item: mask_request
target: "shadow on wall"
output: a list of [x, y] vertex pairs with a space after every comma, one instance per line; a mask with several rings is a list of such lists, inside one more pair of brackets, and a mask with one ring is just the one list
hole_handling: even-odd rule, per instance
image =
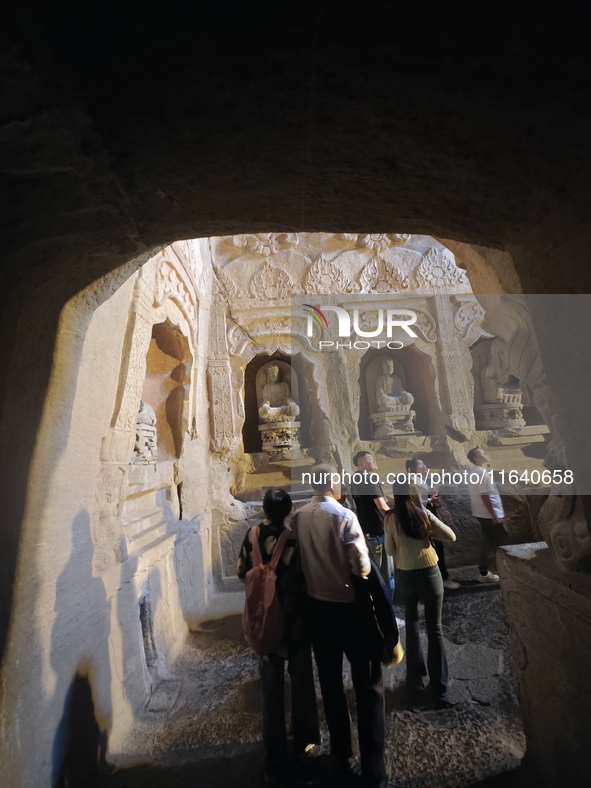
[[107, 736], [111, 721], [109, 640], [110, 630], [110, 607], [102, 580], [92, 576], [92, 564], [94, 549], [90, 531], [90, 518], [87, 510], [81, 510], [74, 519], [72, 526], [72, 548], [69, 560], [57, 581], [55, 608], [56, 616], [52, 632], [51, 664], [57, 676], [57, 685], [53, 700], [64, 698], [62, 716], [56, 731], [52, 751], [52, 788], [85, 788], [105, 763]]
[[105, 763], [107, 736], [106, 731], [101, 731], [95, 717], [92, 691], [88, 677], [77, 673], [68, 692], [62, 718], [56, 734], [52, 757], [52, 788], [86, 788], [90, 780], [96, 777]]
[[[35, 334], [24, 354], [10, 352], [0, 370], [0, 400], [2, 404], [2, 419], [0, 439], [0, 466], [3, 483], [0, 487], [0, 510], [3, 514], [0, 524], [2, 547], [0, 554], [0, 663], [6, 649], [23, 522], [27, 511], [42, 511], [53, 471], [57, 466], [65, 445], [61, 436], [68, 434], [76, 390], [76, 382], [87, 330], [96, 308], [107, 300], [134, 272], [145, 260], [141, 258], [125, 263], [115, 271], [109, 270], [113, 260], [112, 255], [104, 270], [98, 271], [88, 266], [74, 278], [69, 271], [55, 274], [50, 283], [45, 282], [20, 303], [16, 296], [12, 303], [22, 309], [18, 325], [35, 326]], [[55, 396], [50, 422], [43, 420], [43, 411], [48, 393], [52, 370], [59, 368], [59, 396]], [[7, 335], [7, 342], [0, 350], [0, 355], [11, 346], [9, 341], [16, 329], [11, 323], [12, 306], [1, 311], [2, 327], [10, 326]], [[49, 473], [32, 485], [31, 480], [36, 468], [50, 468]], [[59, 324], [62, 337], [69, 337], [62, 347], [63, 352], [56, 355], [56, 340]], [[31, 594], [37, 594], [36, 580], [28, 580]], [[24, 380], [27, 393], [26, 406], [22, 397]]]

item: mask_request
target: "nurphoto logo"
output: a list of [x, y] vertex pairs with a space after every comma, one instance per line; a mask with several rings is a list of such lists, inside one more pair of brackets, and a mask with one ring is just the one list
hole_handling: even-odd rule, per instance
[[[324, 340], [319, 340], [319, 349], [332, 348], [341, 348], [366, 350], [372, 346], [379, 348], [384, 346], [393, 349], [401, 349], [405, 344], [399, 340], [392, 340], [393, 329], [397, 327], [402, 329], [409, 336], [416, 339], [417, 335], [410, 326], [417, 322], [418, 316], [413, 310], [405, 309], [377, 309], [377, 326], [369, 330], [363, 330], [360, 326], [359, 309], [352, 309], [353, 317], [352, 321], [349, 311], [342, 307], [326, 305], [319, 308], [309, 304], [303, 304], [303, 310], [307, 317], [307, 337], [313, 338], [315, 321], [320, 327], [321, 331], [329, 326], [325, 312], [332, 312], [337, 315], [338, 323], [338, 337], [351, 339], [352, 332], [362, 340], [343, 342]], [[384, 332], [385, 328], [387, 340], [373, 340], [368, 343], [367, 338], [380, 337]]]

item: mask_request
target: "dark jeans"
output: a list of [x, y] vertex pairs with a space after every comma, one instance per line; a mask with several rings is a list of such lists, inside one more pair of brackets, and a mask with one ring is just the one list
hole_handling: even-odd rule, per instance
[[507, 535], [503, 524], [494, 524], [491, 518], [477, 518], [480, 524], [481, 532], [481, 544], [479, 568], [481, 574], [484, 575], [488, 572], [489, 566], [493, 564], [498, 547], [503, 544]]
[[437, 540], [433, 540], [433, 545], [438, 557], [438, 566], [439, 566], [442, 578], [445, 581], [449, 579], [449, 574], [446, 566], [445, 559], [445, 552], [444, 543]]
[[[270, 774], [276, 773], [285, 765], [287, 757], [287, 736], [285, 720], [284, 695], [284, 678], [285, 658], [273, 653], [259, 658], [259, 667], [262, 691], [263, 742], [265, 757], [265, 771]], [[319, 721], [314, 684], [311, 647], [308, 638], [304, 636], [288, 647], [288, 670], [291, 680], [292, 725], [293, 733], [293, 750], [300, 753], [310, 743], [320, 743]]]
[[362, 773], [368, 784], [379, 784], [387, 779], [384, 750], [385, 746], [385, 710], [381, 663], [378, 656], [369, 653], [365, 637], [358, 637], [362, 627], [362, 611], [357, 602], [341, 603], [321, 601], [309, 598], [308, 603], [308, 622], [321, 688], [325, 713], [330, 734], [331, 752], [339, 758], [348, 758], [353, 755], [351, 723], [343, 681], [342, 671], [344, 654], [350, 662], [357, 707], [358, 731]]
[[394, 577], [389, 571], [388, 558], [385, 548], [385, 540], [384, 536], [370, 536], [366, 534], [365, 537], [370, 557], [378, 568], [386, 586], [390, 593], [391, 600], [393, 599], [395, 586]]
[[398, 570], [398, 582], [405, 605], [406, 631], [407, 684], [411, 687], [422, 686], [423, 677], [427, 672], [419, 638], [419, 601], [424, 602], [425, 618], [428, 641], [427, 665], [431, 688], [435, 697], [444, 698], [447, 690], [448, 670], [442, 627], [442, 608], [444, 592], [442, 578], [438, 566], [414, 570]]

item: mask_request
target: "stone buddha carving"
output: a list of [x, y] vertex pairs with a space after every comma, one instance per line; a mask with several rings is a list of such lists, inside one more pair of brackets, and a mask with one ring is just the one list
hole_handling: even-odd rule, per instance
[[502, 344], [499, 340], [495, 340], [489, 347], [487, 365], [481, 370], [480, 379], [483, 401], [487, 403], [520, 404], [522, 400], [522, 392], [518, 383], [513, 381], [508, 371], [508, 366], [505, 353]]
[[376, 400], [378, 412], [386, 412], [397, 409], [401, 406], [408, 408], [414, 403], [414, 397], [409, 392], [405, 391], [401, 380], [398, 376], [394, 374], [394, 361], [391, 359], [383, 359], [381, 366], [382, 374], [376, 379]]
[[281, 372], [278, 364], [271, 364], [266, 369], [267, 381], [262, 390], [261, 400], [262, 404], [259, 410], [259, 417], [263, 423], [270, 423], [295, 420], [299, 413], [299, 406], [292, 400], [290, 384], [281, 378]]
[[157, 420], [156, 415], [152, 407], [144, 401], [140, 401], [139, 409], [136, 421], [136, 435], [134, 447], [134, 457], [135, 461], [144, 462], [154, 462], [158, 459], [157, 436], [157, 431], [156, 426]]

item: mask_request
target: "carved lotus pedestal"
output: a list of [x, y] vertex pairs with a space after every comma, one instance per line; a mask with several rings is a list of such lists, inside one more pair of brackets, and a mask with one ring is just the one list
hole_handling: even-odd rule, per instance
[[494, 404], [478, 404], [475, 408], [476, 425], [478, 430], [488, 430], [508, 428], [516, 428], [525, 426], [525, 421], [523, 417], [523, 406], [519, 403], [496, 403]]
[[414, 433], [414, 418], [417, 414], [408, 406], [398, 406], [387, 411], [370, 414], [369, 417], [373, 438], [382, 438], [394, 435]]
[[261, 424], [257, 427], [261, 433], [263, 451], [272, 454], [278, 454], [294, 456], [294, 452], [297, 453], [300, 447], [298, 439], [298, 435], [300, 423], [295, 421], [282, 421], [271, 423]]

